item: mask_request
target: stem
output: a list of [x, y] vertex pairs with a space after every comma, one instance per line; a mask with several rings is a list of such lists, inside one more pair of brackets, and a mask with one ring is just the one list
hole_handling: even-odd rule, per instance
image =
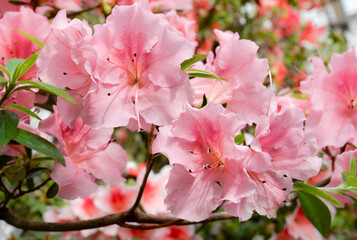
[[44, 231], [54, 232], [75, 231], [87, 229], [92, 229], [117, 224], [123, 227], [127, 227], [134, 228], [134, 225], [125, 222], [133, 222], [149, 224], [157, 224], [152, 226], [146, 225], [135, 225], [135, 228], [142, 229], [152, 229], [165, 227], [173, 225], [189, 225], [201, 223], [205, 223], [220, 220], [231, 219], [236, 218], [225, 213], [214, 213], [207, 219], [200, 222], [193, 222], [184, 220], [169, 216], [159, 216], [147, 214], [137, 211], [133, 214], [128, 211], [116, 214], [113, 214], [102, 217], [89, 220], [62, 222], [44, 222], [25, 220], [17, 217], [9, 208], [4, 207], [0, 209], [0, 219], [11, 225], [25, 230]]
[[331, 159], [332, 163], [331, 168], [332, 168], [332, 172], [334, 171], [335, 167], [335, 156], [332, 155], [328, 147], [324, 147], [326, 148], [323, 148], [323, 152], [325, 152]]
[[131, 208], [128, 212], [133, 213], [139, 205], [140, 202], [146, 185], [149, 174], [151, 171], [154, 164], [154, 160], [155, 160], [154, 156], [152, 153], [152, 145], [154, 138], [155, 125], [153, 124], [152, 124], [148, 139], [148, 151], [149, 159], [148, 161], [146, 170], [145, 175], [143, 179], [143, 181], [141, 185], [136, 199], [135, 202]]
[[22, 191], [21, 188], [19, 193], [16, 197], [16, 198], [31, 192], [33, 192], [43, 187], [47, 182], [51, 180], [50, 176], [49, 178], [48, 178], [43, 182], [39, 185], [35, 187], [32, 189], [26, 191]]

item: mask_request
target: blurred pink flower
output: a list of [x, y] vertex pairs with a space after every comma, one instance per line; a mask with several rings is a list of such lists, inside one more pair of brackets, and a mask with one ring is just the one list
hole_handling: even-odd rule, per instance
[[342, 54], [333, 54], [329, 64], [330, 74], [326, 69], [323, 60], [315, 57], [310, 59], [314, 67], [314, 71], [313, 75], [309, 75], [307, 79], [301, 83], [300, 91], [309, 95], [311, 106], [309, 110], [309, 115], [306, 122], [306, 130], [316, 136], [318, 145], [320, 148], [330, 145], [337, 147], [341, 147], [348, 141], [352, 142], [356, 140], [357, 132], [357, 117], [356, 113], [357, 95], [357, 87], [355, 79], [357, 78], [357, 59], [355, 50], [352, 46], [348, 51]]

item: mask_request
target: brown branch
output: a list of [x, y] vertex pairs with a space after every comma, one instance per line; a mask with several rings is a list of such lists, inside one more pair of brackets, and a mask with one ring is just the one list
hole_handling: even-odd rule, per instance
[[[0, 209], [0, 219], [11, 225], [25, 230], [44, 231], [52, 232], [75, 231], [87, 229], [92, 229], [117, 224], [120, 226], [125, 227], [141, 229], [151, 229], [160, 228], [173, 225], [189, 225], [201, 223], [205, 223], [219, 220], [232, 219], [236, 217], [234, 217], [222, 212], [218, 213], [214, 213], [207, 219], [200, 222], [193, 222], [184, 220], [169, 216], [159, 216], [147, 214], [137, 211], [134, 213], [126, 212], [108, 215], [103, 217], [89, 220], [72, 221], [66, 222], [43, 222], [20, 219], [8, 208], [5, 207]], [[134, 225], [129, 223], [143, 223], [144, 225]], [[158, 224], [156, 225], [145, 225], [146, 224]]]
[[153, 124], [152, 124], [148, 139], [148, 157], [149, 159], [147, 165], [145, 174], [141, 185], [136, 199], [135, 202], [129, 211], [133, 213], [139, 205], [140, 202], [147, 182], [148, 177], [151, 171], [154, 164], [154, 156], [152, 153], [152, 146], [154, 138], [155, 125]]
[[16, 197], [16, 198], [31, 192], [33, 192], [41, 188], [45, 185], [46, 185], [47, 182], [51, 180], [50, 176], [49, 178], [48, 178], [43, 182], [39, 185], [31, 189], [26, 191], [22, 191], [21, 188], [19, 193]]
[[333, 172], [335, 168], [335, 161], [336, 159], [334, 155], [332, 155], [328, 147], [326, 147], [322, 149], [324, 153], [325, 152], [331, 159], [332, 163], [331, 167]]

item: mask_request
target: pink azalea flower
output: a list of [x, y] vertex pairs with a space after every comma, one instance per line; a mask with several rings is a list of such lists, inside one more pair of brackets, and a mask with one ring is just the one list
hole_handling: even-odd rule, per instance
[[[240, 40], [238, 33], [224, 32], [217, 30], [214, 31], [218, 38], [220, 45], [216, 50], [216, 58], [213, 60], [213, 53], [210, 52], [204, 70], [215, 73], [217, 75], [226, 79], [227, 81], [212, 79], [195, 78], [191, 81], [196, 93], [196, 103], [201, 101], [204, 93], [209, 101], [219, 104], [227, 103], [227, 109], [235, 113], [242, 115], [246, 120], [250, 124], [259, 120], [260, 115], [265, 115], [269, 110], [274, 111], [276, 107], [275, 98], [274, 94], [268, 89], [262, 85], [263, 82], [268, 73], [269, 68], [267, 59], [260, 59], [256, 58], [258, 47], [254, 42], [247, 40]], [[251, 96], [255, 96], [253, 99]], [[236, 54], [238, 52], [241, 54]]]
[[163, 18], [144, 9], [138, 3], [131, 6], [115, 6], [105, 25], [96, 26], [92, 42], [93, 47], [97, 50], [98, 56], [97, 70], [95, 75], [99, 82], [97, 90], [89, 94], [85, 100], [86, 108], [82, 119], [89, 125], [96, 128], [101, 127], [109, 127], [126, 126], [131, 118], [138, 120], [138, 128], [141, 129], [140, 116], [149, 124], [163, 125], [169, 123], [182, 111], [182, 101], [193, 102], [193, 93], [187, 75], [180, 68], [180, 63], [193, 55], [193, 45], [175, 31], [170, 30], [167, 23]]
[[[330, 183], [325, 187], [336, 187], [340, 185], [341, 183], [341, 176], [343, 171], [347, 171], [350, 169], [350, 165], [351, 155], [356, 159], [357, 159], [357, 150], [349, 151], [344, 152], [336, 157], [335, 166], [335, 168], [332, 174]], [[346, 196], [339, 194], [333, 194], [336, 199], [342, 204], [342, 208], [347, 203], [353, 203], [353, 200], [347, 196]], [[356, 194], [347, 193], [350, 195], [356, 198]], [[355, 176], [357, 177], [357, 173]]]
[[[141, 202], [140, 202], [145, 211], [146, 212], [152, 214], [162, 214], [167, 212], [166, 207], [164, 203], [164, 199], [166, 194], [165, 189], [169, 176], [169, 171], [170, 173], [171, 167], [169, 166], [164, 166], [158, 174], [150, 173], [142, 198]], [[140, 186], [145, 173], [146, 168], [143, 168], [138, 176], [137, 180], [138, 186]]]
[[125, 151], [117, 144], [111, 142], [110, 138], [114, 129], [105, 129], [95, 130], [85, 125], [79, 117], [76, 121], [76, 128], [72, 128], [63, 123], [58, 112], [55, 107], [55, 113], [50, 117], [40, 122], [39, 129], [57, 138], [60, 143], [61, 151], [66, 159], [66, 168], [56, 162], [54, 169], [51, 174], [51, 178], [60, 186], [59, 196], [66, 199], [73, 199], [77, 197], [86, 197], [97, 190], [97, 184], [94, 182], [95, 178], [103, 179], [107, 184], [116, 185], [126, 180], [120, 176], [125, 169], [127, 158]]
[[283, 107], [279, 113], [274, 113], [269, 117], [262, 116], [255, 130], [255, 138], [251, 144], [253, 152], [252, 158], [246, 163], [246, 169], [251, 179], [256, 183], [257, 189], [255, 193], [243, 199], [237, 203], [229, 203], [225, 204], [225, 210], [232, 215], [239, 217], [240, 221], [248, 220], [251, 216], [254, 210], [261, 215], [266, 215], [270, 218], [274, 218], [278, 209], [287, 199], [293, 184], [292, 179], [306, 180], [313, 176], [317, 175], [321, 167], [322, 159], [316, 157], [317, 151], [317, 147], [313, 137], [305, 133], [303, 129], [303, 123], [305, 119], [303, 112], [294, 105]]
[[309, 115], [306, 124], [306, 129], [316, 136], [318, 145], [320, 148], [330, 145], [337, 147], [343, 146], [346, 142], [356, 140], [357, 132], [357, 113], [356, 115], [357, 91], [355, 80], [357, 77], [357, 60], [354, 47], [342, 54], [333, 54], [328, 66], [332, 72], [328, 73], [322, 59], [316, 58], [310, 59], [314, 66], [314, 73], [308, 77], [305, 81], [301, 82], [301, 91], [310, 95], [311, 108], [309, 110]]
[[[45, 41], [49, 34], [50, 29], [50, 25], [48, 19], [41, 15], [35, 13], [29, 8], [21, 7], [18, 12], [6, 12], [0, 20], [0, 64], [5, 66], [7, 61], [12, 58], [18, 58], [25, 59], [32, 55], [32, 54], [41, 50], [41, 48], [16, 30], [20, 30], [24, 32], [32, 35], [36, 37], [42, 41]], [[21, 77], [21, 79], [32, 79], [36, 77], [38, 69], [34, 65], [26, 74]], [[35, 23], [36, 27], [33, 27]]]
[[172, 27], [177, 30], [195, 46], [199, 45], [198, 44], [196, 40], [196, 22], [187, 18], [183, 16], [179, 16], [176, 11], [172, 10], [165, 14], [165, 17]]
[[168, 184], [166, 185], [167, 195], [164, 201], [168, 208], [175, 216], [193, 221], [199, 221], [209, 217], [210, 213], [220, 205], [223, 200], [229, 200], [233, 202], [237, 202], [242, 198], [251, 195], [255, 190], [255, 184], [248, 176], [244, 168], [245, 162], [250, 156], [250, 149], [244, 146], [239, 146], [234, 143], [234, 137], [246, 124], [240, 116], [232, 113], [226, 113], [223, 107], [210, 103], [205, 108], [199, 109], [194, 109], [190, 106], [186, 105], [186, 109], [171, 125], [162, 127], [153, 145], [153, 152], [161, 152], [167, 156], [170, 162], [174, 166], [170, 173]]
[[111, 188], [108, 186], [104, 187], [100, 187], [100, 188], [97, 194], [94, 202], [96, 206], [107, 214], [116, 213], [122, 212], [127, 210], [134, 204], [137, 194], [137, 188], [133, 186], [122, 184]]
[[59, 97], [57, 103], [58, 109], [66, 123], [74, 126], [75, 119], [80, 116], [83, 106], [83, 97], [87, 94], [91, 87], [95, 86], [94, 82], [91, 78], [91, 74], [95, 67], [96, 52], [85, 42], [90, 39], [92, 35], [92, 31], [86, 22], [75, 19], [69, 22], [66, 16], [66, 10], [61, 10], [55, 17], [51, 25], [51, 34], [40, 56], [37, 61], [37, 65], [40, 69], [39, 76], [42, 81], [60, 88], [66, 88], [76, 93], [70, 95], [76, 100], [77, 104], [70, 103], [70, 102]]
[[303, 112], [295, 105], [291, 105], [289, 106], [284, 106], [279, 113], [273, 113], [269, 118], [265, 117], [261, 117], [261, 121], [257, 125], [255, 133], [255, 139], [251, 144], [251, 148], [255, 151], [268, 153], [272, 160], [270, 168], [276, 171], [282, 172], [296, 179], [302, 180], [306, 180], [318, 174], [322, 163], [322, 159], [317, 157], [318, 148], [314, 137], [304, 131], [304, 125], [305, 117]]

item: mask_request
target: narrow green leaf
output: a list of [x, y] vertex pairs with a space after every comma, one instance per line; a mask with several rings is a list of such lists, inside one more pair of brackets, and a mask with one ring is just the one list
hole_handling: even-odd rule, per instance
[[33, 158], [29, 161], [50, 161], [48, 160], [52, 161], [53, 159], [49, 157], [35, 157], [37, 158]]
[[59, 190], [59, 187], [57, 183], [53, 183], [48, 190], [46, 194], [47, 198], [54, 198], [57, 194]]
[[356, 161], [353, 155], [351, 153], [350, 167], [349, 172], [349, 176], [355, 177], [356, 175]]
[[0, 84], [4, 84], [8, 82], [9, 81], [5, 78], [1, 76], [0, 77]]
[[328, 234], [330, 230], [331, 224], [331, 216], [330, 212], [328, 208], [320, 199], [313, 195], [309, 193], [302, 191], [298, 191], [297, 194], [301, 204], [302, 209], [305, 215], [308, 219], [325, 238]]
[[43, 42], [34, 36], [31, 35], [20, 30], [17, 31], [32, 41], [40, 47], [42, 48], [46, 45]]
[[337, 206], [341, 206], [341, 203], [337, 202], [339, 201], [327, 193], [313, 186], [306, 184], [302, 182], [295, 182], [293, 188], [294, 190], [298, 190], [303, 191], [307, 193], [315, 195], [320, 197], [329, 201]]
[[11, 58], [13, 59], [9, 59], [6, 64], [6, 68], [9, 74], [11, 81], [9, 82], [14, 82], [13, 77], [16, 70], [18, 66], [24, 62], [26, 60], [17, 58]]
[[59, 150], [51, 143], [45, 139], [37, 135], [22, 129], [18, 129], [17, 133], [13, 139], [19, 143], [34, 150], [54, 159], [56, 161], [65, 166], [65, 161], [63, 156]]
[[0, 110], [0, 143], [4, 148], [16, 134], [19, 121], [19, 117], [18, 116], [15, 112], [6, 110]]
[[194, 77], [207, 78], [221, 80], [228, 82], [227, 81], [225, 78], [220, 77], [215, 74], [205, 71], [193, 69], [186, 69], [186, 71], [195, 71], [193, 72], [188, 73], [189, 77]]
[[0, 65], [0, 69], [10, 78], [11, 77], [10, 74], [4, 66]]
[[20, 181], [24, 179], [26, 174], [26, 173], [25, 169], [21, 166], [11, 165], [13, 166], [8, 167], [5, 171], [5, 175], [6, 177], [11, 183], [16, 184]]
[[350, 176], [347, 181], [347, 185], [350, 186], [357, 186], [357, 178], [352, 176]]
[[234, 140], [237, 145], [238, 145], [242, 144], [245, 140], [245, 138], [244, 134], [240, 134], [236, 136]]
[[340, 187], [346, 187], [347, 185], [347, 183], [350, 172], [346, 170], [344, 170], [343, 172], [342, 170], [341, 177], [341, 182]]
[[9, 0], [8, 2], [14, 5], [31, 5], [29, 3], [21, 1]]
[[39, 168], [34, 168], [29, 170], [28, 172], [27, 170], [26, 176], [25, 178], [27, 179], [32, 178], [46, 172], [47, 172], [51, 171], [47, 168], [41, 167], [37, 167]]
[[76, 103], [70, 95], [69, 95], [63, 90], [54, 86], [42, 82], [38, 82], [25, 80], [22, 80], [17, 83], [19, 84], [28, 84], [32, 86], [34, 86], [34, 88], [39, 88], [49, 92], [58, 96], [75, 104], [77, 104]]
[[181, 63], [181, 69], [184, 70], [189, 67], [195, 63], [200, 61], [206, 58], [208, 56], [205, 54], [199, 54], [195, 55], [191, 58]]
[[357, 204], [357, 199], [355, 197], [343, 192], [338, 193], [345, 196], [346, 196], [350, 198], [354, 201], [354, 204]]
[[7, 108], [17, 110], [27, 114], [39, 120], [41, 120], [41, 118], [36, 114], [29, 109], [23, 106], [15, 104], [5, 104], [7, 105], [3, 105], [2, 108]]
[[23, 63], [18, 65], [13, 75], [13, 81], [15, 81], [21, 77], [23, 75], [33, 66], [40, 54], [40, 52], [38, 52], [31, 55], [31, 56], [26, 59], [25, 59]]

